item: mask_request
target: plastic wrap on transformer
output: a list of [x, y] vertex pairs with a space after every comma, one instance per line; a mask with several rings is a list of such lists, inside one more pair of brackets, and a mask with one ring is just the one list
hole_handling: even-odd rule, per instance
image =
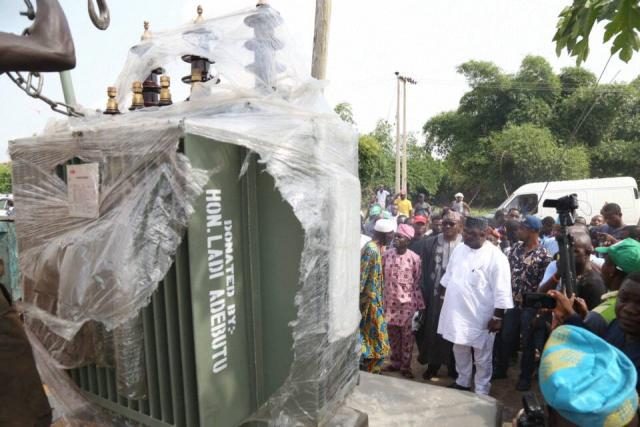
[[314, 425], [329, 418], [355, 385], [359, 358], [359, 349], [356, 331], [359, 321], [358, 302], [358, 287], [348, 285], [358, 283], [359, 271], [359, 182], [355, 171], [357, 146], [352, 131], [331, 114], [322, 115], [268, 100], [252, 99], [250, 108], [236, 105], [236, 114], [196, 115], [184, 121], [185, 129], [190, 133], [246, 147], [258, 154], [283, 197], [292, 207], [305, 232], [305, 242], [301, 260], [300, 283], [301, 288], [296, 297], [297, 319], [293, 322], [294, 358], [289, 375], [284, 384], [251, 419], [267, 421], [274, 426]]
[[127, 398], [137, 400], [146, 398], [147, 394], [145, 361], [144, 348], [144, 333], [143, 329], [142, 314], [136, 316], [114, 329], [113, 339], [114, 341], [114, 352], [116, 371], [116, 383], [118, 394]]
[[[110, 128], [105, 130], [57, 134], [11, 142], [10, 152], [13, 159], [14, 197], [20, 214], [15, 222], [19, 237], [20, 263], [27, 321], [32, 330], [61, 365], [71, 367], [95, 360], [96, 323], [111, 330], [132, 318], [147, 304], [157, 285], [169, 269], [193, 209], [192, 202], [201, 192], [206, 176], [192, 169], [187, 159], [176, 152], [180, 132], [178, 128], [160, 125], [147, 129]], [[98, 165], [100, 186], [98, 218], [71, 216], [69, 206], [69, 191], [64, 172], [71, 160], [75, 163]]]
[[[23, 281], [31, 307], [27, 313], [31, 328], [60, 365], [76, 366], [89, 360], [99, 361], [100, 346], [117, 346], [116, 333], [108, 331], [132, 318], [146, 302], [169, 268], [170, 259], [189, 216], [190, 201], [197, 190], [195, 175], [183, 157], [175, 153], [175, 141], [186, 133], [244, 147], [256, 154], [304, 229], [304, 246], [300, 261], [299, 288], [295, 301], [298, 318], [291, 324], [293, 361], [286, 381], [250, 419], [280, 426], [317, 425], [326, 422], [354, 387], [358, 377], [359, 189], [357, 170], [357, 136], [352, 128], [341, 121], [323, 99], [324, 84], [308, 77], [309, 65], [298, 57], [291, 37], [274, 9], [264, 6], [154, 34], [152, 39], [133, 47], [116, 83], [122, 116], [89, 115], [50, 126], [51, 134], [34, 139], [14, 142], [10, 146], [18, 185], [16, 196], [17, 217], [21, 219], [21, 263], [25, 269]], [[132, 81], [144, 80], [151, 70], [177, 60], [186, 53], [213, 59], [212, 70], [221, 78], [193, 86], [189, 102], [178, 102], [166, 107], [126, 112]], [[67, 200], [64, 183], [54, 172], [56, 167], [76, 157], [80, 162], [112, 165], [101, 169], [100, 218], [69, 218], [65, 211]], [[59, 289], [49, 293], [47, 283], [60, 283]]]
[[4, 274], [0, 279], [0, 281], [7, 286], [10, 291], [13, 301], [22, 299], [22, 290], [20, 286], [20, 276], [19, 263], [17, 249], [17, 242], [15, 230], [15, 225], [13, 221], [0, 221], [0, 257], [4, 262], [5, 269]]
[[26, 332], [32, 347], [33, 353], [42, 382], [46, 385], [47, 396], [53, 409], [53, 425], [63, 425], [67, 427], [84, 427], [88, 426], [103, 427], [125, 427], [129, 425], [126, 421], [115, 417], [88, 401], [81, 393], [66, 371], [61, 370], [57, 362], [42, 345], [37, 337], [27, 328]]

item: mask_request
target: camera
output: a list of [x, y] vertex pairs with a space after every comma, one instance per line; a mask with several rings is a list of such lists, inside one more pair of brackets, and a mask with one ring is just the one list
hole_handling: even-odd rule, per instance
[[576, 289], [576, 284], [577, 280], [575, 270], [575, 258], [573, 248], [574, 245], [572, 236], [569, 234], [568, 227], [574, 225], [574, 212], [579, 208], [577, 194], [571, 194], [557, 199], [546, 199], [543, 203], [543, 207], [550, 207], [556, 210], [561, 228], [560, 233], [555, 239], [558, 241], [559, 251], [558, 271], [562, 271], [562, 287], [570, 296]]
[[578, 201], [576, 193], [556, 199], [545, 199], [543, 203], [543, 207], [555, 208], [558, 213], [565, 212], [572, 212], [579, 208]]
[[522, 398], [524, 412], [517, 420], [517, 427], [544, 427], [546, 424], [545, 417], [545, 413], [543, 408], [538, 401], [535, 395], [531, 393], [525, 393]]
[[552, 309], [556, 307], [556, 300], [550, 296], [544, 294], [536, 293], [525, 293], [523, 300], [523, 306], [528, 308], [543, 309]]

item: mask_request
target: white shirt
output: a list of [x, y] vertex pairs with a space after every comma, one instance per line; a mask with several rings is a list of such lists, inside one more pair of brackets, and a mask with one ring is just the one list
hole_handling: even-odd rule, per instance
[[441, 281], [441, 285], [447, 289], [441, 313], [437, 332], [445, 339], [453, 343], [481, 348], [489, 337], [488, 324], [492, 317], [495, 309], [506, 309], [513, 308], [510, 267], [507, 258], [498, 247], [486, 241], [482, 247], [476, 250], [464, 244], [458, 245], [451, 255], [446, 272]]
[[377, 198], [377, 203], [384, 209], [386, 206], [386, 198], [391, 194], [387, 191], [385, 190], [378, 190], [376, 194]]

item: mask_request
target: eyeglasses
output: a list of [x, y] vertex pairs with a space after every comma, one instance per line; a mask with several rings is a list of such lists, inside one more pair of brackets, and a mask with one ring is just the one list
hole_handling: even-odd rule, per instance
[[444, 227], [453, 227], [457, 224], [455, 222], [449, 221], [443, 221], [441, 225]]

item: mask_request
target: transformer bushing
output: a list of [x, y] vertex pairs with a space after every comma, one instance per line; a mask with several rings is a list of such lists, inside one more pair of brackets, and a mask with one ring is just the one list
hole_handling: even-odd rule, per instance
[[267, 4], [258, 4], [255, 13], [246, 17], [243, 22], [254, 30], [254, 38], [245, 42], [244, 47], [254, 53], [254, 62], [245, 67], [250, 72], [256, 76], [256, 88], [266, 92], [271, 92], [275, 91], [275, 81], [279, 73], [283, 72], [286, 68], [281, 64], [276, 61], [276, 52], [282, 49], [284, 44], [275, 37], [275, 29], [282, 24], [283, 21], [278, 12]]
[[[190, 54], [180, 57], [185, 62], [191, 64], [191, 74], [186, 76], [182, 77], [182, 82], [191, 85], [192, 89], [195, 83], [203, 83], [213, 79], [217, 85], [220, 81], [219, 77], [210, 74], [210, 65], [216, 63], [211, 58], [207, 58], [196, 55]], [[201, 27], [183, 34], [184, 39], [196, 46], [202, 47], [207, 45], [213, 37], [212, 33], [206, 29]], [[193, 24], [200, 24], [205, 21], [202, 15], [203, 11], [202, 6], [198, 6], [197, 10], [198, 14]]]

